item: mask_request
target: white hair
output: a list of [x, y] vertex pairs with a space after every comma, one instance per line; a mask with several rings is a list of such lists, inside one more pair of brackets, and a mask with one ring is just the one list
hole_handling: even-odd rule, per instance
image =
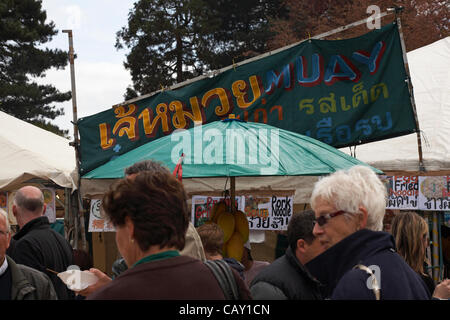
[[5, 217], [6, 225], [6, 230], [9, 234], [10, 230], [10, 227], [9, 220], [7, 212], [0, 208], [0, 214], [4, 216]]
[[368, 211], [368, 216], [366, 228], [375, 231], [381, 231], [383, 227], [383, 220], [385, 212], [387, 192], [386, 187], [372, 170], [365, 166], [360, 165], [352, 167], [348, 170], [340, 170], [330, 175], [319, 180], [315, 185], [311, 197], [311, 208], [315, 208], [316, 202], [319, 198], [334, 206], [338, 210], [342, 210], [352, 214], [360, 212], [359, 207], [363, 207]]

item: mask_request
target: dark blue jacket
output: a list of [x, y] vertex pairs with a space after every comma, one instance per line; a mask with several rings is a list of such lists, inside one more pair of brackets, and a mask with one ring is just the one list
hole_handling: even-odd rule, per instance
[[427, 300], [431, 298], [429, 293], [423, 281], [417, 273], [406, 263], [402, 257], [395, 252], [395, 243], [391, 234], [384, 232], [377, 232], [365, 229], [356, 232], [339, 242], [305, 265], [308, 269], [325, 287], [324, 296], [333, 299], [343, 299], [374, 300], [375, 296], [373, 291], [368, 285], [369, 274], [353, 267], [358, 264], [362, 264], [374, 270], [379, 270], [379, 274], [375, 276], [381, 282], [381, 300]]
[[289, 246], [285, 254], [263, 269], [253, 280], [250, 286], [251, 293], [254, 300], [320, 300], [321, 296], [319, 288], [319, 284], [299, 261]]

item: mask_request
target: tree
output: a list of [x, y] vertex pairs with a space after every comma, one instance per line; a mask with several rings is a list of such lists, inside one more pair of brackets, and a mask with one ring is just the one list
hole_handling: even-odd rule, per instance
[[[282, 20], [278, 20], [272, 24], [272, 30], [277, 34], [269, 44], [270, 49], [274, 49], [306, 39], [309, 35], [313, 36], [351, 23], [370, 16], [366, 11], [370, 5], [378, 5], [382, 13], [395, 5], [405, 7], [401, 14], [402, 27], [407, 51], [413, 50], [443, 38], [449, 34], [450, 26], [450, 3], [440, 0], [376, 0], [315, 0], [311, 1], [301, 0], [285, 0], [285, 4], [289, 10], [289, 18]], [[364, 25], [335, 34], [327, 39], [334, 39], [354, 37], [368, 32], [368, 28]], [[390, 15], [382, 19], [383, 24], [392, 20], [394, 16]], [[295, 26], [302, 26], [296, 30]]]
[[67, 51], [45, 49], [39, 48], [39, 46], [48, 42], [57, 32], [53, 22], [46, 24], [46, 12], [41, 9], [41, 1], [35, 0], [8, 0], [0, 2], [0, 110], [26, 121], [63, 136], [68, 134], [68, 130], [62, 130], [48, 120], [53, 120], [64, 113], [63, 109], [58, 109], [51, 103], [67, 101], [72, 97], [70, 92], [61, 93], [53, 85], [38, 85], [31, 77], [40, 78], [45, 77], [45, 71], [53, 67], [61, 69], [67, 65], [68, 59]]
[[129, 13], [128, 26], [121, 29], [117, 34], [116, 48], [120, 49], [126, 47], [131, 49], [124, 64], [126, 69], [130, 70], [134, 87], [129, 87], [125, 95], [126, 100], [142, 94], [146, 94], [202, 74], [206, 71], [218, 69], [232, 64], [253, 55], [260, 54], [267, 50], [266, 42], [270, 32], [268, 25], [269, 17], [278, 15], [281, 5], [279, 0], [252, 0], [239, 2], [227, 0], [139, 0]]
[[269, 50], [267, 45], [269, 40], [275, 34], [270, 28], [270, 21], [283, 18], [287, 18], [287, 11], [282, 0], [252, 0], [240, 1], [218, 0], [206, 0], [210, 13], [214, 16], [218, 23], [218, 30], [209, 30], [202, 39], [205, 42], [200, 46], [202, 55], [201, 59], [209, 69], [215, 70], [266, 52]]

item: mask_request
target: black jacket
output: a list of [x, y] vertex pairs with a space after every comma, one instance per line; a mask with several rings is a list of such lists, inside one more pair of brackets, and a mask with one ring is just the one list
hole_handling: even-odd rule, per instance
[[72, 265], [73, 256], [73, 252], [72, 248], [68, 242], [63, 236], [51, 229], [49, 222], [47, 217], [43, 216], [29, 222], [13, 237], [14, 241], [12, 248], [8, 253], [16, 263], [28, 266], [44, 273], [49, 277], [53, 284], [59, 300], [74, 299], [74, 293], [53, 273], [48, 271], [47, 268], [58, 272], [62, 272], [66, 271], [68, 266]]
[[321, 299], [319, 284], [299, 261], [289, 246], [285, 254], [263, 269], [253, 280], [250, 286], [250, 291], [254, 300], [282, 300], [286, 299], [293, 300], [316, 300]]
[[49, 278], [44, 274], [32, 268], [15, 263], [10, 257], [6, 256], [8, 263], [8, 267], [11, 271], [12, 282], [11, 295], [11, 300], [56, 300], [57, 298], [54, 288]]
[[379, 232], [363, 229], [352, 234], [339, 242], [306, 264], [309, 271], [325, 286], [324, 297], [333, 299], [358, 300], [375, 300], [375, 295], [372, 289], [368, 284], [369, 275], [364, 271], [352, 268], [358, 264], [362, 264], [375, 271], [375, 277], [381, 284], [381, 300], [429, 300], [430, 296], [424, 282], [416, 272], [406, 263], [402, 257], [395, 252], [395, 243], [391, 234], [384, 232]]

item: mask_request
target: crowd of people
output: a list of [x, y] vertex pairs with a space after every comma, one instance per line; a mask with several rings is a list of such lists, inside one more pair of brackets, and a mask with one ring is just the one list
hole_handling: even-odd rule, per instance
[[429, 232], [427, 222], [415, 212], [404, 212], [394, 215], [389, 232], [382, 231], [386, 200], [386, 189], [376, 174], [368, 167], [358, 166], [336, 172], [319, 180], [314, 187], [310, 202], [312, 209], [296, 213], [291, 217], [286, 234], [287, 250], [272, 263], [253, 260], [250, 242], [246, 242], [242, 261], [222, 256], [223, 232], [217, 224], [209, 223], [196, 228], [189, 220], [188, 199], [182, 183], [166, 167], [147, 159], [126, 169], [124, 178], [114, 184], [102, 199], [102, 205], [107, 217], [116, 229], [115, 240], [121, 257], [113, 265], [113, 278], [95, 267], [84, 271], [97, 276], [97, 282], [78, 292], [71, 291], [57, 275], [78, 261], [68, 241], [52, 229], [46, 216], [43, 194], [39, 188], [30, 186], [23, 187], [16, 192], [12, 209], [20, 230], [12, 236], [7, 213], [0, 209], [0, 300], [65, 300], [76, 299], [99, 300], [140, 300], [144, 299], [173, 300], [220, 300], [232, 298], [242, 300], [343, 300], [425, 300], [450, 299], [450, 280], [445, 279], [436, 285], [426, 272], [426, 249], [429, 244]]

